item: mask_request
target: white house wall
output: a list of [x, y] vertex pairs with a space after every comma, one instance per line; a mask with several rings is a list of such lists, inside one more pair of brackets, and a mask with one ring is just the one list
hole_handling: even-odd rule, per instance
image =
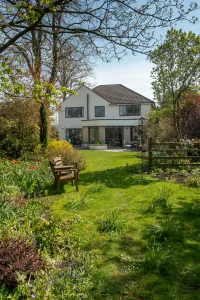
[[[68, 128], [82, 128], [82, 120], [87, 120], [87, 95], [89, 95], [89, 119], [93, 119], [95, 118], [95, 114], [94, 107], [97, 106], [105, 106], [105, 110], [106, 112], [108, 106], [108, 102], [103, 99], [99, 96], [97, 95], [91, 90], [84, 86], [82, 86], [78, 91], [78, 95], [73, 95], [69, 97], [64, 101], [62, 102], [61, 106], [61, 110], [59, 113], [59, 120], [58, 124], [59, 128], [59, 135], [60, 139], [65, 139], [65, 129]], [[78, 118], [65, 118], [65, 108], [67, 107], [84, 107], [84, 117]]]
[[[82, 128], [82, 126], [134, 126], [138, 124], [137, 120], [142, 116], [144, 117], [151, 109], [151, 103], [141, 104], [141, 116], [119, 116], [119, 105], [110, 104], [105, 100], [96, 94], [91, 90], [84, 86], [82, 86], [78, 91], [78, 95], [72, 95], [62, 102], [61, 106], [61, 110], [59, 113], [58, 121], [59, 135], [60, 139], [65, 140], [65, 128]], [[84, 107], [84, 117], [78, 118], [65, 118], [65, 107]], [[105, 106], [105, 117], [95, 117], [95, 106]], [[89, 114], [87, 120], [87, 95], [89, 95]]]

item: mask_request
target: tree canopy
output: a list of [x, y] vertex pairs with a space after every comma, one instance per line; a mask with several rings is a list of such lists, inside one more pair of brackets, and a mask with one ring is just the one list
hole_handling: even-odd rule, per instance
[[193, 32], [186, 33], [181, 30], [170, 29], [167, 33], [164, 43], [157, 47], [150, 55], [150, 60], [155, 66], [152, 71], [151, 75], [153, 80], [152, 84], [154, 92], [154, 96], [161, 108], [168, 108], [172, 111], [175, 129], [177, 133], [177, 137], [181, 138], [182, 135], [180, 125], [180, 107], [183, 94], [192, 87], [194, 88], [199, 86], [200, 80], [200, 35], [196, 36]]
[[[119, 58], [124, 54], [125, 49], [129, 49], [134, 53], [147, 53], [155, 43], [154, 32], [156, 28], [171, 26], [180, 20], [189, 18], [189, 13], [197, 8], [197, 3], [191, 2], [185, 9], [183, 0], [147, 0], [143, 2], [131, 0], [90, 0], [86, 1], [82, 0], [4, 0], [0, 0], [0, 11], [1, 15], [0, 26], [0, 41], [1, 39], [0, 53], [15, 43], [20, 41], [26, 34], [33, 30], [42, 31], [47, 34], [53, 34], [58, 33], [63, 36], [77, 40], [86, 48], [89, 47], [96, 54], [107, 60], [111, 59], [113, 56]], [[56, 16], [54, 24], [52, 22], [52, 15]], [[193, 16], [189, 21], [196, 22]]]

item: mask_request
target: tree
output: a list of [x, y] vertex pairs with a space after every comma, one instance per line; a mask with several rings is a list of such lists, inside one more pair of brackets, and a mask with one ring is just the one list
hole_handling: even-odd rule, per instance
[[[60, 86], [63, 86], [71, 90], [78, 90], [83, 83], [87, 83], [87, 86], [91, 86], [88, 80], [88, 77], [93, 77], [93, 70], [91, 60], [92, 56], [91, 53], [82, 52], [78, 51], [76, 45], [68, 44], [65, 45], [59, 49], [59, 56], [57, 70], [57, 81]], [[67, 96], [67, 92], [65, 90], [63, 93], [63, 99], [61, 100], [65, 100]]]
[[39, 104], [28, 100], [19, 98], [17, 99], [1, 102], [0, 103], [0, 151], [4, 153], [7, 156], [18, 158], [28, 152], [32, 152], [39, 143], [39, 125], [38, 127], [39, 119]]
[[46, 110], [44, 106], [44, 105], [43, 101], [40, 107], [40, 120], [41, 124], [40, 125], [40, 142], [44, 151], [45, 147], [46, 149], [47, 143], [47, 127], [48, 129], [47, 121], [47, 117]]
[[[0, 38], [2, 42], [0, 49], [1, 53], [20, 40], [28, 33], [32, 31], [36, 31], [54, 35], [57, 34], [73, 37], [74, 40], [78, 40], [85, 48], [90, 47], [94, 53], [102, 57], [107, 61], [113, 57], [119, 58], [125, 54], [124, 49], [128, 49], [135, 53], [147, 53], [155, 43], [154, 32], [156, 28], [171, 26], [180, 20], [187, 19], [190, 12], [197, 9], [197, 3], [191, 2], [185, 10], [182, 0], [147, 0], [141, 5], [139, 1], [127, 0], [105, 0], [101, 1], [97, 0], [80, 1], [74, 0], [0, 0], [1, 21], [0, 22], [1, 34]], [[60, 13], [60, 18], [54, 21], [54, 16]], [[190, 21], [195, 22], [194, 16]]]
[[180, 122], [180, 110], [182, 95], [192, 87], [198, 86], [200, 79], [200, 37], [191, 32], [187, 33], [180, 30], [171, 29], [167, 34], [166, 38], [163, 44], [157, 47], [154, 51], [150, 53], [150, 59], [155, 65], [151, 74], [153, 80], [152, 84], [154, 92], [154, 97], [157, 101], [161, 109], [163, 108], [167, 108], [172, 111], [174, 126], [178, 140], [182, 137]]
[[[30, 97], [37, 99], [42, 103], [52, 98], [52, 96], [56, 91], [56, 80], [61, 79], [64, 84], [68, 83], [65, 78], [59, 78], [58, 70], [59, 62], [62, 63], [62, 54], [59, 58], [59, 48], [70, 47], [77, 50], [81, 57], [85, 57], [86, 53], [101, 57], [104, 61], [109, 61], [114, 57], [120, 59], [129, 49], [133, 54], [140, 53], [147, 53], [156, 44], [154, 33], [157, 28], [171, 26], [180, 20], [187, 19], [194, 24], [196, 19], [194, 17], [190, 18], [189, 14], [197, 8], [197, 4], [192, 2], [184, 9], [183, 0], [146, 0], [144, 4], [133, 0], [90, 0], [86, 1], [72, 0], [0, 0], [0, 11], [1, 15], [0, 28], [0, 39], [2, 43], [0, 47], [0, 51], [5, 57], [5, 51], [14, 47], [20, 51], [32, 76], [32, 80], [29, 80], [30, 86]], [[8, 88], [12, 87], [12, 80], [8, 81], [10, 69], [6, 66], [5, 70], [7, 75], [0, 78], [0, 85], [2, 80], [4, 86]], [[23, 92], [27, 93], [27, 88], [23, 88], [12, 75], [16, 87], [21, 97]], [[24, 49], [24, 42], [31, 39], [31, 50], [29, 56]], [[45, 64], [45, 59], [47, 62], [50, 54], [52, 60], [48, 66], [49, 72], [47, 77], [47, 68], [42, 68]], [[45, 47], [50, 40], [51, 46]], [[30, 45], [29, 41], [26, 47], [26, 51]], [[45, 104], [41, 110], [47, 106]]]
[[180, 110], [181, 126], [183, 137], [190, 139], [200, 139], [200, 128], [199, 123], [200, 125], [200, 93], [196, 91], [192, 90], [191, 90], [183, 94], [182, 101], [182, 102]]
[[[67, 40], [64, 40], [56, 34], [49, 35], [45, 34], [41, 31], [32, 30], [19, 42], [14, 43], [8, 50], [4, 51], [9, 58], [4, 61], [4, 68], [0, 73], [0, 80], [2, 84], [4, 95], [10, 98], [15, 98], [21, 96], [35, 99], [41, 103], [40, 112], [40, 140], [44, 151], [47, 144], [47, 130], [48, 126], [46, 116], [51, 114], [49, 102], [53, 102], [54, 96], [58, 97], [57, 90], [61, 83], [64, 86], [71, 86], [75, 87], [74, 79], [78, 80], [83, 79], [88, 75], [87, 72], [92, 70], [87, 61], [87, 53], [83, 54], [77, 52], [74, 45]], [[52, 15], [52, 24], [55, 24], [56, 19], [59, 19], [59, 15]], [[69, 89], [66, 88], [64, 91], [64, 96]], [[81, 85], [77, 81], [76, 86]], [[54, 30], [54, 25], [51, 29]], [[64, 76], [61, 76], [61, 71]], [[48, 50], [48, 56], [46, 53]]]

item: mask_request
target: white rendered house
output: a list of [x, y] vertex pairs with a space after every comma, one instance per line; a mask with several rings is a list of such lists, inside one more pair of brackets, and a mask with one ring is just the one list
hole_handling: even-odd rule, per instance
[[134, 142], [135, 136], [135, 130], [138, 125], [139, 119], [144, 118], [151, 110], [154, 105], [153, 101], [119, 84], [113, 84], [109, 85], [102, 85], [98, 86], [93, 89], [90, 89], [83, 85], [78, 91], [78, 94], [69, 96], [68, 98], [61, 103], [61, 110], [58, 116], [58, 122], [59, 138], [63, 140], [70, 140], [74, 145], [91, 144], [99, 142], [107, 144], [110, 147], [121, 147], [124, 140], [131, 142]]

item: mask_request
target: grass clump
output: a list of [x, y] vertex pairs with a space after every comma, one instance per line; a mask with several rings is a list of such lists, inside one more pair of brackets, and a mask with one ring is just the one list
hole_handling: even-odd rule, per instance
[[162, 248], [160, 245], [155, 244], [151, 247], [147, 247], [147, 250], [146, 250], [144, 262], [146, 267], [151, 270], [154, 271], [160, 271], [165, 267], [166, 267], [169, 262], [169, 257], [170, 259], [169, 252]]
[[154, 201], [151, 201], [148, 205], [146, 212], [149, 213], [153, 214], [154, 213], [156, 212], [156, 205]]
[[169, 199], [172, 193], [172, 189], [166, 186], [164, 186], [157, 189], [159, 190], [159, 194], [155, 197], [154, 202], [159, 206], [163, 208], [165, 208], [169, 207]]
[[163, 221], [161, 226], [154, 224], [151, 229], [151, 234], [155, 236], [158, 240], [165, 240], [170, 237], [175, 237], [177, 238], [179, 236], [180, 226], [177, 221], [175, 221], [173, 217], [170, 217]]
[[190, 204], [185, 205], [183, 212], [186, 215], [199, 216], [200, 214], [200, 202], [197, 202], [192, 204], [188, 205]]
[[100, 193], [104, 190], [105, 186], [104, 183], [103, 183], [99, 181], [95, 182], [95, 183], [90, 185], [88, 188], [88, 193]]
[[121, 219], [121, 216], [120, 211], [116, 210], [112, 210], [114, 211], [109, 211], [105, 214], [104, 219], [105, 220], [100, 221], [99, 228], [100, 231], [102, 232], [106, 232], [115, 233], [113, 232], [121, 233], [121, 231], [124, 225], [124, 220]]
[[88, 198], [88, 194], [87, 192], [83, 192], [82, 194], [77, 195], [75, 199], [71, 199], [64, 207], [67, 209], [72, 210], [85, 209], [88, 205], [89, 200]]

